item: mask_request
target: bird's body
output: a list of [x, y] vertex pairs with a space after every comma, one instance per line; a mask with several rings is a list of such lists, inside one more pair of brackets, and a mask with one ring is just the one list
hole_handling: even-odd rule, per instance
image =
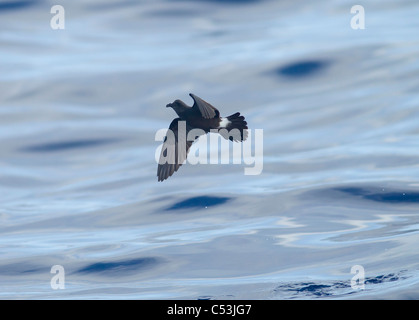
[[[180, 100], [176, 100], [172, 103], [167, 105], [166, 107], [172, 107], [178, 115], [181, 120], [186, 121], [190, 125], [195, 128], [199, 128], [203, 130], [208, 133], [212, 129], [218, 129], [220, 125], [222, 119], [219, 115], [219, 111], [211, 105], [198, 97], [192, 94], [189, 95], [194, 99], [194, 105], [191, 107], [187, 106], [184, 102]], [[198, 103], [202, 104], [202, 107], [200, 109]], [[204, 112], [201, 111], [203, 108]]]
[[185, 109], [180, 110], [179, 112], [175, 110], [181, 120], [185, 121], [190, 125], [195, 128], [199, 128], [204, 130], [204, 131], [208, 133], [211, 129], [217, 129], [219, 126], [220, 122], [220, 118], [213, 118], [207, 119], [202, 117], [199, 111], [200, 110], [194, 109], [196, 108], [186, 106]]
[[247, 137], [247, 123], [244, 118], [239, 112], [225, 118], [220, 117], [220, 113], [217, 109], [207, 102], [191, 93], [190, 95], [194, 101], [193, 107], [187, 106], [182, 100], [176, 100], [166, 106], [174, 109], [178, 116], [172, 122], [169, 127], [174, 135], [167, 135], [163, 145], [158, 167], [157, 175], [159, 181], [163, 181], [173, 174], [182, 164], [186, 158], [190, 147], [194, 141], [181, 141], [182, 134], [180, 134], [181, 128], [178, 121], [183, 121], [186, 129], [185, 136], [193, 129], [200, 129], [204, 134], [215, 130], [226, 129], [219, 132], [223, 137], [232, 141], [244, 141]]

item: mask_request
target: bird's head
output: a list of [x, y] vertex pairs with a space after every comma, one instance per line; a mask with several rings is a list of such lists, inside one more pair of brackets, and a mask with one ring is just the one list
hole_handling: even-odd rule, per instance
[[166, 105], [166, 107], [170, 107], [174, 109], [177, 113], [181, 112], [186, 106], [184, 102], [180, 100], [176, 100], [172, 103], [170, 103]]
[[181, 106], [185, 104], [180, 100], [178, 99], [176, 100], [172, 103], [167, 104], [166, 107], [170, 107], [175, 108], [177, 106]]

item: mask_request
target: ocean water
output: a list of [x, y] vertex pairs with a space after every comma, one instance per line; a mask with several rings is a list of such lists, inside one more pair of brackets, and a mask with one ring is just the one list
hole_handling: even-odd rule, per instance
[[[0, 0], [0, 299], [419, 299], [419, 19], [418, 1], [363, 1], [366, 29], [352, 29], [351, 1], [203, 1], [173, 0], [139, 1], [65, 1], [65, 29], [55, 31], [51, 26], [53, 1]], [[186, 164], [165, 182], [157, 182], [155, 153], [161, 142], [154, 140], [157, 130], [167, 128], [176, 114], [165, 105], [179, 98], [190, 104], [190, 91], [215, 105], [224, 116], [241, 111], [251, 130], [263, 129], [263, 153], [255, 158], [264, 164], [259, 175], [244, 175], [250, 164]], [[359, 276], [364, 289], [350, 285]], [[54, 274], [55, 265], [62, 267]]]

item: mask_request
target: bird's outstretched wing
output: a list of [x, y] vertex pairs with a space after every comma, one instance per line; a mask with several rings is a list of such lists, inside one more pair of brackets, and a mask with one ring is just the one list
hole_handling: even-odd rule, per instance
[[215, 117], [219, 117], [219, 111], [214, 107], [210, 104], [197, 96], [191, 93], [189, 94], [193, 99], [195, 104], [191, 107], [199, 110], [203, 118], [210, 119], [214, 118]]
[[[195, 129], [179, 118], [175, 118], [171, 123], [162, 147], [157, 171], [158, 181], [162, 181], [166, 179], [179, 169], [186, 159], [191, 146], [194, 141], [187, 141], [189, 131]], [[199, 131], [196, 131], [199, 133], [192, 138], [195, 139], [200, 135]], [[201, 130], [203, 135], [205, 132]]]

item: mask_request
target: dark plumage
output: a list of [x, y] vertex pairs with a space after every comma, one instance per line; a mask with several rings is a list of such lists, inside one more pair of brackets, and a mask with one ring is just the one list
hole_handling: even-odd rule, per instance
[[244, 117], [237, 113], [225, 118], [220, 117], [219, 111], [209, 103], [191, 93], [189, 95], [193, 98], [194, 102], [192, 107], [187, 106], [182, 100], [176, 100], [166, 106], [174, 109], [178, 116], [171, 123], [163, 145], [157, 171], [158, 181], [163, 181], [172, 175], [182, 165], [186, 158], [193, 141], [187, 141], [186, 138], [191, 130], [198, 129], [196, 138], [203, 134], [216, 130], [220, 130], [219, 132], [224, 138], [238, 142], [246, 140], [248, 134], [247, 131], [248, 127]]

